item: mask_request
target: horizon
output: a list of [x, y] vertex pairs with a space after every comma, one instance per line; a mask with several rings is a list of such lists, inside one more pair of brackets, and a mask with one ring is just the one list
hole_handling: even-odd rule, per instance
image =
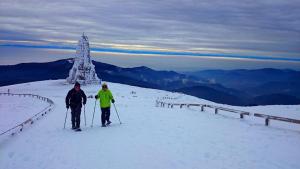
[[[273, 68], [269, 67], [261, 68], [257, 68], [249, 69], [245, 68], [233, 69], [201, 69], [197, 70], [183, 71], [170, 70], [164, 69], [159, 69], [153, 68], [146, 66], [143, 65], [139, 66], [125, 67], [112, 64], [108, 63], [105, 63], [100, 61], [92, 60], [95, 62], [107, 64], [123, 68], [135, 68], [144, 67], [149, 68], [155, 71], [173, 71], [179, 73], [190, 73], [200, 71], [230, 71], [247, 70], [251, 71], [258, 70], [268, 69], [281, 70], [298, 71], [300, 71], [300, 68], [299, 70], [290, 68]], [[45, 63], [49, 63], [66, 60], [73, 59], [74, 59], [74, 57], [71, 57], [67, 58], [58, 58], [55, 60], [44, 61], [38, 62], [25, 62], [13, 64], [3, 64], [5, 65], [0, 64], [0, 66], [13, 66], [21, 64], [37, 64], [41, 63], [41, 64]]]

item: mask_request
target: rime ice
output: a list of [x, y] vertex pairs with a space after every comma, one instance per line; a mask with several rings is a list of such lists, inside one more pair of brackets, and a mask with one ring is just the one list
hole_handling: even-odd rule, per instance
[[83, 34], [78, 42], [78, 45], [76, 51], [76, 56], [74, 59], [74, 64], [72, 68], [69, 73], [69, 78], [68, 76], [67, 81], [70, 83], [74, 83], [77, 81], [82, 84], [86, 84], [99, 83], [100, 81], [96, 73], [95, 68], [95, 67], [92, 62], [90, 56], [90, 49], [89, 44], [88, 37], [84, 35], [84, 32]]

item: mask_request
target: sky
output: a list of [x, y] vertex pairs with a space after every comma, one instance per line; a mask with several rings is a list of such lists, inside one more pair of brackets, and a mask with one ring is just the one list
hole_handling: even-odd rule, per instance
[[43, 62], [66, 58], [74, 57], [77, 43], [83, 32], [89, 37], [92, 55], [92, 59], [124, 67], [147, 66], [156, 69], [185, 71], [209, 69], [237, 69], [241, 68], [252, 69], [270, 67], [283, 69], [288, 68], [300, 70], [300, 0], [193, 0], [132, 0], [128, 1], [122, 0], [76, 0], [72, 1], [58, 0], [0, 0], [0, 64], [14, 64], [26, 62]]

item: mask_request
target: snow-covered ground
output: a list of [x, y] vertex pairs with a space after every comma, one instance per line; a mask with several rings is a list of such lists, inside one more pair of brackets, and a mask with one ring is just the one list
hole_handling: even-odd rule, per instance
[[[220, 107], [230, 108], [231, 109], [244, 111], [249, 112], [253, 114], [256, 113], [275, 116], [296, 119], [300, 120], [300, 105], [279, 105], [257, 106], [242, 106], [244, 107], [220, 104], [209, 101], [202, 99], [200, 99], [196, 97], [184, 95], [177, 95], [178, 99], [162, 99], [162, 101], [166, 102], [167, 103], [197, 103], [210, 105]], [[296, 131], [300, 131], [300, 125], [298, 124], [284, 122], [271, 120], [270, 122], [269, 122], [273, 129], [274, 128], [283, 129], [287, 129]], [[264, 118], [259, 118], [252, 115], [250, 116], [244, 116], [245, 120], [244, 121], [250, 125], [264, 125]], [[217, 113], [225, 118], [239, 118], [239, 114], [229, 112], [220, 110]], [[208, 113], [214, 113], [215, 109], [205, 107], [205, 112]], [[201, 112], [201, 107], [192, 107], [188, 110]], [[167, 94], [168, 98], [169, 98], [170, 94]]]
[[[196, 109], [182, 109], [176, 108], [172, 109], [155, 107], [155, 100], [162, 96], [178, 97], [180, 94], [113, 83], [107, 83], [115, 97], [117, 107], [123, 124], [119, 125], [114, 109], [110, 110], [113, 123], [109, 128], [100, 128], [100, 115], [99, 104], [97, 104], [93, 129], [90, 127], [95, 100], [89, 98], [86, 107], [87, 126], [84, 126], [84, 120], [82, 111], [82, 132], [73, 132], [70, 128], [70, 118], [68, 118], [67, 129], [62, 129], [66, 110], [64, 101], [66, 93], [74, 86], [64, 84], [61, 80], [28, 83], [4, 87], [0, 87], [0, 92], [9, 89], [14, 93], [32, 93], [47, 97], [53, 100], [56, 108], [44, 118], [14, 137], [7, 139], [0, 138], [0, 168], [7, 169], [27, 168], [34, 169], [92, 169], [96, 168], [115, 169], [154, 169], [210, 168], [239, 169], [268, 168], [273, 169], [281, 168], [290, 169], [300, 169], [300, 133], [297, 127], [290, 129], [281, 128], [281, 125], [266, 127], [260, 122], [253, 122], [246, 118], [242, 120], [223, 113], [216, 115], [208, 112], [201, 112]], [[267, 114], [274, 114], [288, 117], [299, 118], [299, 106], [273, 106], [237, 107], [222, 105], [227, 107]], [[217, 104], [190, 96], [182, 95], [175, 101], [192, 103]], [[81, 86], [87, 95], [95, 95], [101, 86], [92, 85], [90, 86]], [[0, 122], [8, 120], [1, 117]], [[137, 94], [130, 94], [133, 90]]]
[[0, 133], [1, 133], [15, 126], [16, 125], [21, 123], [28, 119], [48, 106], [48, 103], [37, 99], [38, 98], [26, 97], [12, 96], [4, 95], [6, 96], [2, 95], [0, 97], [0, 115], [1, 119], [0, 128]]

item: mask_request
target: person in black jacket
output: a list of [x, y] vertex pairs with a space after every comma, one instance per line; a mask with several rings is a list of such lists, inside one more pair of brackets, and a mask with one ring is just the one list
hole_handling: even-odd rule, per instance
[[80, 88], [80, 84], [77, 82], [76, 82], [73, 89], [70, 90], [67, 95], [65, 100], [66, 104], [66, 108], [69, 109], [70, 106], [71, 110], [71, 113], [72, 129], [81, 131], [80, 130], [80, 119], [82, 103], [85, 105], [87, 100], [85, 93]]

